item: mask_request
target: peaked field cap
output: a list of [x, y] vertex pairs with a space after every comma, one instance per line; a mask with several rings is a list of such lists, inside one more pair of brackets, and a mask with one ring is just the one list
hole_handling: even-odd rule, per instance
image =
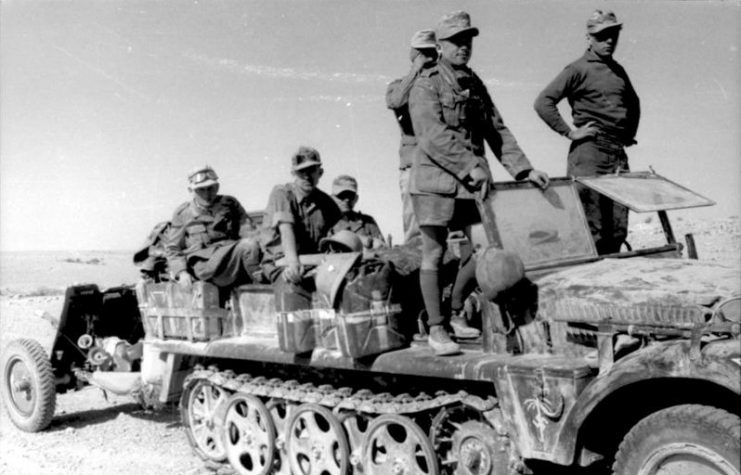
[[618, 22], [615, 14], [611, 11], [605, 11], [598, 9], [596, 9], [587, 21], [587, 32], [590, 34], [595, 34], [610, 28], [622, 28], [622, 22]]
[[357, 181], [354, 177], [347, 175], [340, 175], [335, 178], [332, 185], [332, 195], [338, 195], [344, 191], [351, 191], [357, 194], [358, 184], [357, 186]]
[[412, 48], [419, 49], [436, 48], [436, 41], [435, 32], [430, 29], [424, 29], [416, 32], [412, 37], [410, 41], [410, 45]]
[[301, 146], [298, 150], [292, 157], [292, 170], [294, 171], [315, 166], [320, 166], [322, 162], [318, 151], [313, 148], [305, 146]]
[[218, 176], [210, 165], [206, 165], [193, 169], [188, 175], [189, 187], [193, 189], [211, 186], [218, 183]]
[[473, 36], [477, 36], [479, 32], [478, 28], [471, 26], [471, 22], [470, 15], [464, 11], [454, 11], [443, 16], [435, 28], [435, 33], [437, 40], [444, 40], [464, 33]]

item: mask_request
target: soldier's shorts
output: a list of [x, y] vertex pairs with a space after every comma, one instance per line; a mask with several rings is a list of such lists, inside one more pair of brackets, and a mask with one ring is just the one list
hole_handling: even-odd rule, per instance
[[417, 220], [419, 226], [439, 226], [446, 227], [453, 230], [459, 230], [481, 221], [474, 199], [459, 199], [437, 195], [428, 195], [414, 194], [412, 197], [412, 202]]

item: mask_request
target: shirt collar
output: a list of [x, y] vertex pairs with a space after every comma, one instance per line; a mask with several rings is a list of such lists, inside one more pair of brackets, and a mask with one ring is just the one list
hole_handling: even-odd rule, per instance
[[585, 60], [589, 62], [598, 62], [607, 63], [612, 61], [612, 59], [607, 59], [607, 60], [599, 56], [590, 49], [592, 48], [588, 48], [585, 53], [584, 56]]
[[214, 209], [214, 208], [221, 199], [221, 195], [217, 195], [217, 196], [214, 200], [211, 205], [207, 206], [203, 206], [198, 203], [194, 197], [191, 202], [191, 207], [195, 212], [200, 213], [209, 212]]
[[312, 195], [313, 195], [313, 192], [307, 193], [305, 192], [299, 187], [294, 183], [290, 183], [291, 188], [292, 186], [293, 192], [294, 194], [298, 203], [301, 204], [305, 201]]

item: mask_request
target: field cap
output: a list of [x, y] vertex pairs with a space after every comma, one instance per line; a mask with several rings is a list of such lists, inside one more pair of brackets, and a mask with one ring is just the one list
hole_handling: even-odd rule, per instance
[[435, 29], [435, 33], [437, 40], [444, 40], [464, 33], [469, 34], [472, 36], [477, 36], [479, 32], [478, 28], [471, 26], [470, 15], [464, 11], [454, 11], [443, 16], [439, 22]]
[[436, 46], [435, 32], [429, 29], [425, 29], [416, 32], [411, 39], [410, 44], [411, 47], [417, 49], [424, 49], [435, 48]]
[[298, 150], [292, 157], [292, 171], [300, 170], [314, 166], [321, 166], [321, 159], [318, 151], [312, 147], [301, 146]]
[[357, 180], [349, 175], [340, 175], [334, 179], [332, 186], [332, 194], [336, 196], [345, 191], [351, 191], [357, 195]]
[[208, 165], [196, 168], [190, 172], [188, 176], [189, 186], [192, 189], [202, 188], [218, 184], [218, 177], [214, 170]]
[[604, 30], [611, 28], [622, 28], [622, 22], [618, 22], [615, 14], [611, 11], [605, 11], [598, 9], [593, 12], [587, 22], [587, 32], [590, 34], [596, 34]]

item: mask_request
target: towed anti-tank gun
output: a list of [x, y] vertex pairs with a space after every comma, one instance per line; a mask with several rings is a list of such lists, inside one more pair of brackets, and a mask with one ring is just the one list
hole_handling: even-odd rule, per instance
[[[543, 463], [571, 468], [611, 466], [614, 473], [739, 473], [741, 366], [739, 268], [680, 257], [684, 246], [676, 241], [666, 210], [708, 205], [712, 202], [653, 173], [631, 173], [577, 180], [638, 212], [658, 212], [666, 242], [657, 246], [598, 257], [572, 179], [555, 179], [545, 192], [523, 183], [499, 183], [481, 207], [483, 224], [474, 228], [472, 243], [477, 253], [478, 305], [482, 339], [462, 344], [462, 354], [437, 358], [424, 341], [413, 341], [408, 326], [416, 327], [414, 275], [400, 275], [387, 260], [347, 253], [324, 256], [317, 261], [318, 292], [312, 310], [275, 315], [270, 286], [250, 284], [227, 292], [200, 282], [188, 293], [170, 282], [100, 290], [95, 285], [70, 287], [50, 358], [33, 339], [13, 342], [2, 358], [2, 396], [12, 421], [25, 431], [43, 430], [53, 417], [55, 394], [91, 383], [112, 391], [134, 393], [144, 404], [179, 400], [183, 425], [195, 453], [213, 467], [229, 463], [238, 473], [493, 474], [525, 473]], [[526, 277], [509, 288], [502, 288], [502, 248], [519, 256]], [[139, 360], [137, 342], [144, 332], [143, 358]], [[690, 237], [689, 257], [696, 257]]]

